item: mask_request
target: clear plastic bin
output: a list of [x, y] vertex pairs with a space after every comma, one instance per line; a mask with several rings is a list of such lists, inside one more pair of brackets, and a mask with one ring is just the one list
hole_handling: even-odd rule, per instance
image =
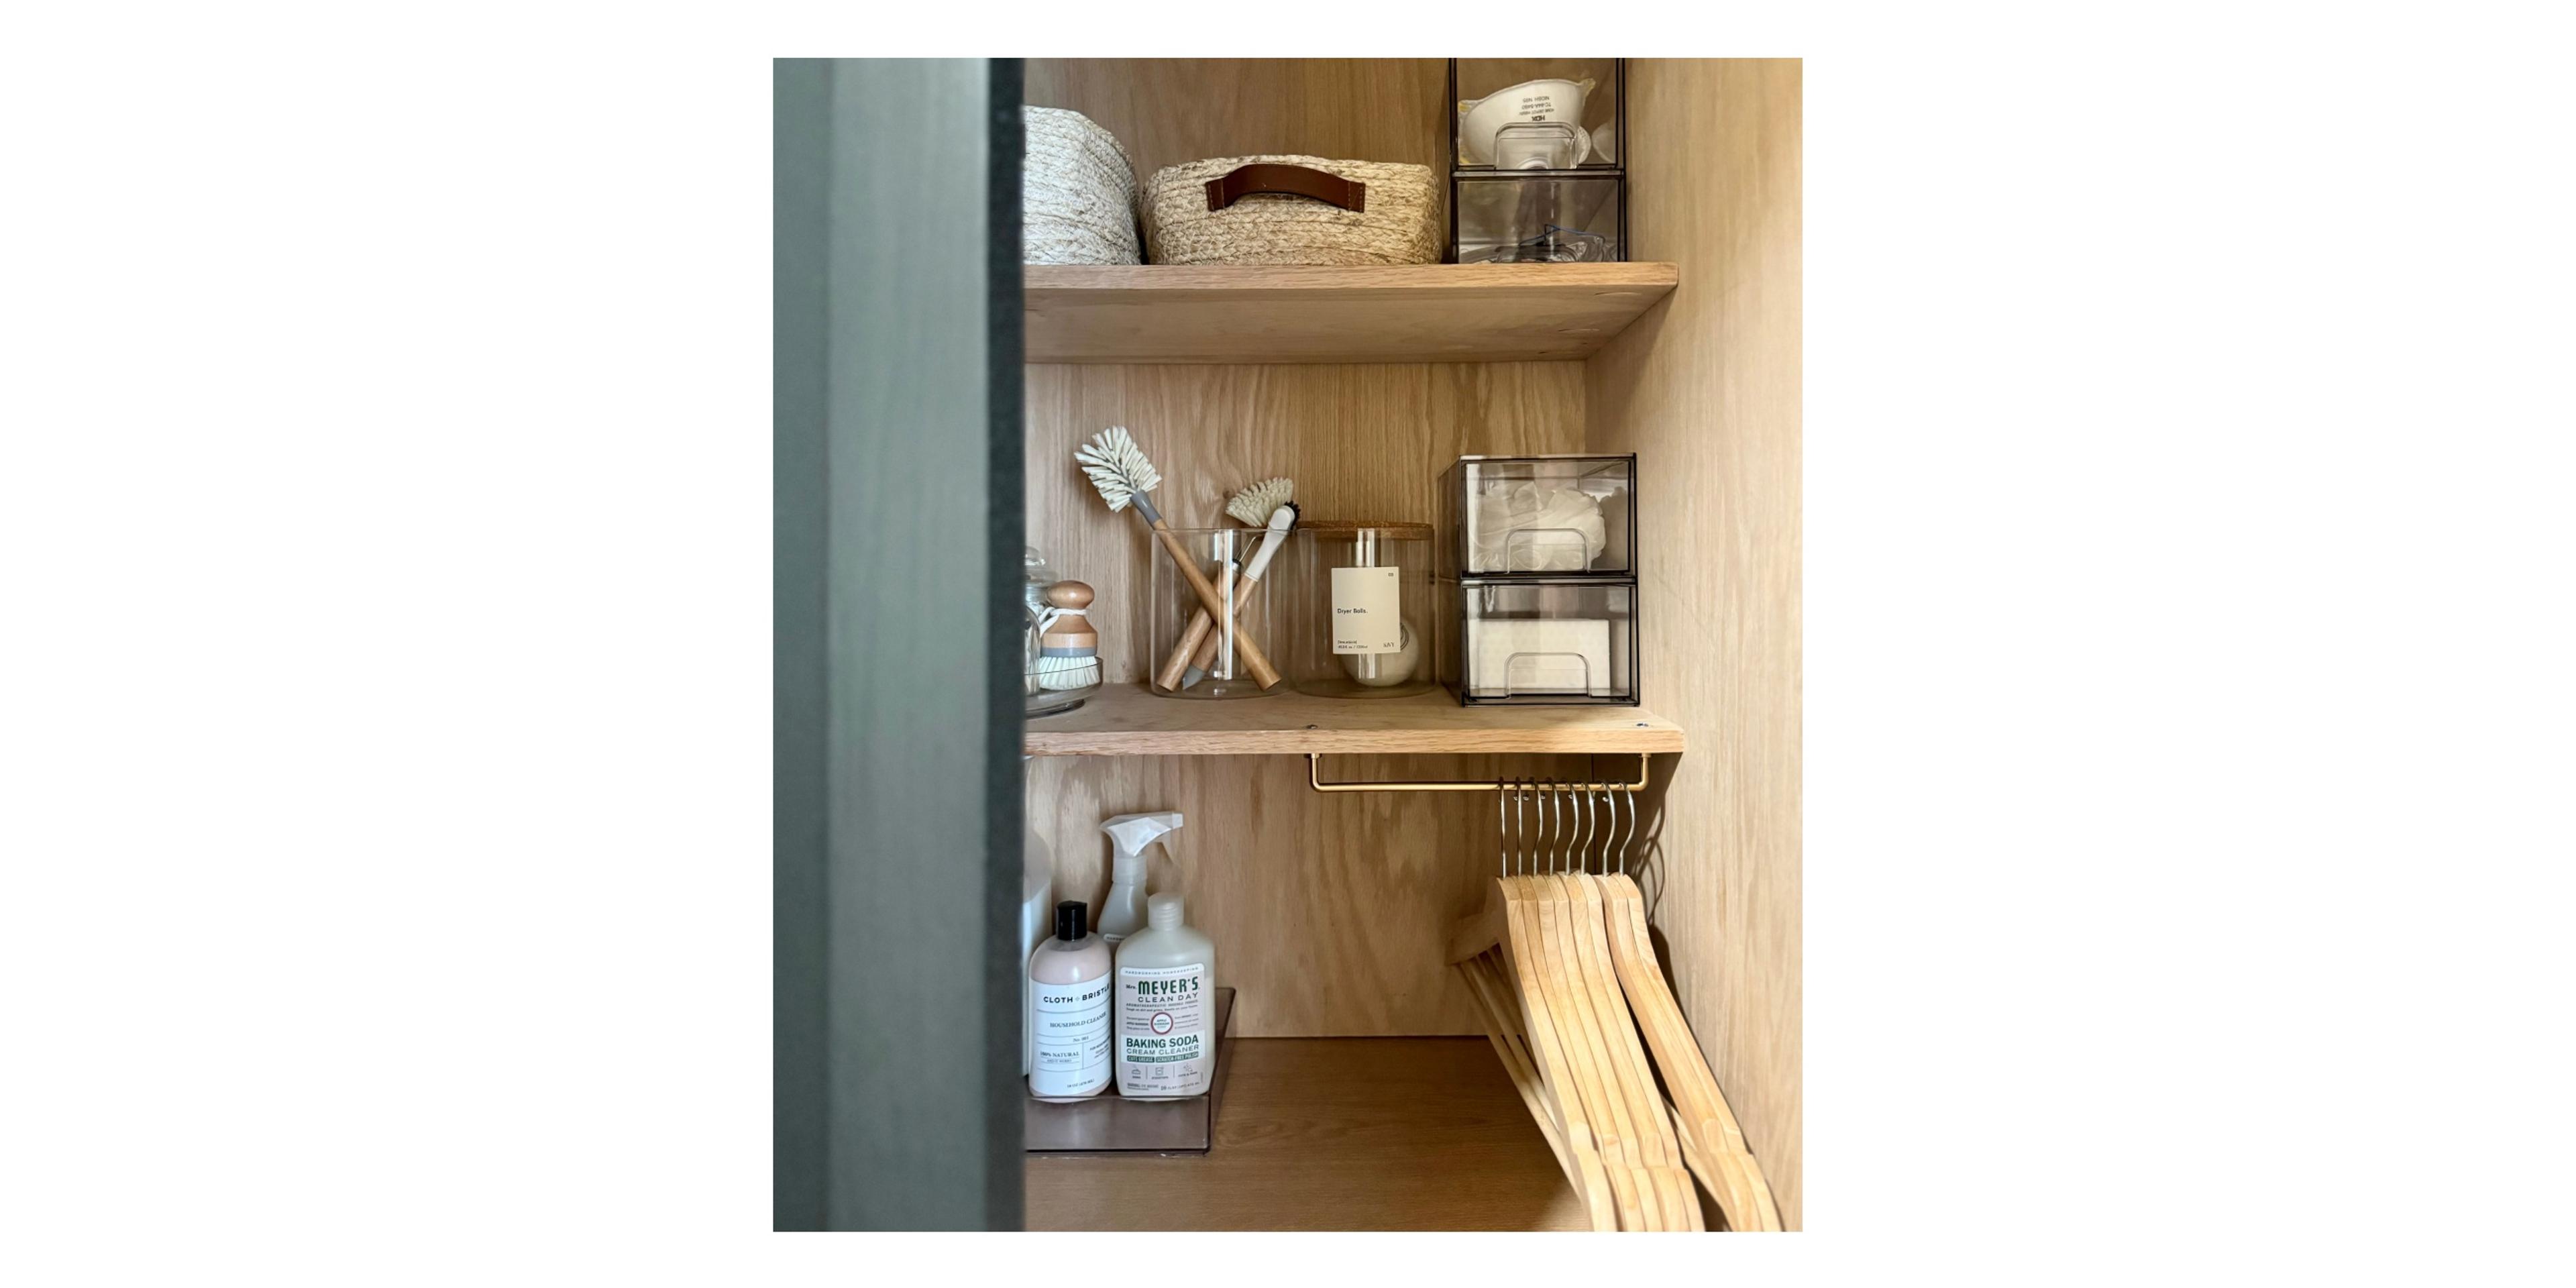
[[1531, 164], [1529, 152], [1514, 150], [1515, 125], [1559, 124], [1573, 133], [1572, 156], [1549, 168], [1615, 168], [1619, 163], [1623, 60], [1610, 58], [1501, 59], [1463, 57], [1452, 62], [1456, 130], [1453, 134], [1453, 171]]
[[1465, 705], [1635, 705], [1639, 703], [1637, 591], [1633, 584], [1565, 581], [1443, 582], [1440, 588], [1455, 610], [1456, 636], [1445, 657], [1443, 678]]
[[1636, 456], [1558, 455], [1551, 456], [1459, 458], [1441, 490], [1444, 533], [1439, 576], [1510, 579], [1518, 577], [1632, 579], [1638, 574], [1636, 479]]
[[1621, 262], [1627, 258], [1622, 240], [1621, 195], [1624, 184], [1619, 177], [1515, 176], [1501, 172], [1490, 176], [1461, 174], [1454, 179], [1456, 210], [1456, 263], [1542, 263]]

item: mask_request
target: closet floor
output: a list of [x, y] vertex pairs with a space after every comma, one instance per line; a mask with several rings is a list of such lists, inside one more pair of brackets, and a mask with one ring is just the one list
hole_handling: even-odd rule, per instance
[[1034, 1230], [1577, 1230], [1587, 1228], [1583, 1212], [1488, 1042], [1481, 1038], [1235, 1039], [1211, 1151], [1203, 1156], [1031, 1156], [1025, 1165], [1026, 1227]]

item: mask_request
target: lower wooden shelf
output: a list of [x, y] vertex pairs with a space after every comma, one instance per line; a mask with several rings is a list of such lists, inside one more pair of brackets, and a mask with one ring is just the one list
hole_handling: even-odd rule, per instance
[[1134, 755], [1419, 754], [1664, 754], [1686, 750], [1682, 728], [1635, 706], [1517, 707], [1463, 707], [1444, 689], [1400, 698], [1361, 700], [1315, 697], [1292, 692], [1239, 700], [1192, 700], [1159, 696], [1137, 683], [1106, 685], [1076, 711], [1030, 719], [1024, 727], [1024, 752], [1033, 755]]
[[1482, 1038], [1234, 1039], [1213, 1149], [1201, 1156], [1032, 1156], [1025, 1163], [1026, 1226], [1032, 1230], [1579, 1230], [1589, 1228], [1584, 1213], [1488, 1043]]

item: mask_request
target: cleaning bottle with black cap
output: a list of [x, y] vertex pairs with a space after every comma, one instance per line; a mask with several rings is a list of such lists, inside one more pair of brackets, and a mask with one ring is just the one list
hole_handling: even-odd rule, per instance
[[1098, 1094], [1113, 1077], [1111, 1052], [1112, 956], [1102, 937], [1089, 931], [1087, 904], [1071, 900], [1056, 904], [1054, 936], [1039, 946], [1028, 963], [1033, 1056], [1029, 1079], [1030, 1093], [1042, 1100], [1077, 1100]]

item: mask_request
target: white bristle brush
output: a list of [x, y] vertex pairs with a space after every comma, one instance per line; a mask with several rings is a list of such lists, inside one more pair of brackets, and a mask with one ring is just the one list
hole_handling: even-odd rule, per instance
[[1159, 472], [1132, 439], [1124, 426], [1114, 426], [1097, 434], [1074, 456], [1113, 513], [1132, 505], [1157, 538], [1211, 619], [1224, 618], [1223, 626], [1258, 686], [1266, 690], [1280, 684], [1281, 676], [1255, 642], [1234, 629], [1221, 593], [1210, 583], [1151, 502], [1150, 495], [1161, 483]]
[[[1253, 484], [1236, 493], [1228, 502], [1226, 513], [1249, 526], [1269, 530], [1245, 566], [1235, 588], [1235, 607], [1239, 613], [1276, 552], [1283, 546], [1300, 513], [1292, 500], [1294, 482], [1284, 477], [1276, 477]], [[1173, 656], [1187, 659], [1187, 664], [1178, 681], [1178, 687], [1188, 688], [1197, 684], [1215, 658], [1217, 643], [1209, 618], [1197, 615]]]
[[1226, 506], [1226, 513], [1249, 527], [1260, 528], [1269, 526], [1275, 511], [1293, 498], [1294, 482], [1286, 477], [1274, 477], [1253, 484], [1235, 493]]
[[1161, 522], [1147, 495], [1160, 486], [1160, 473], [1133, 441], [1125, 426], [1114, 426], [1095, 435], [1088, 444], [1075, 452], [1076, 459], [1113, 514], [1134, 503], [1152, 526]]

